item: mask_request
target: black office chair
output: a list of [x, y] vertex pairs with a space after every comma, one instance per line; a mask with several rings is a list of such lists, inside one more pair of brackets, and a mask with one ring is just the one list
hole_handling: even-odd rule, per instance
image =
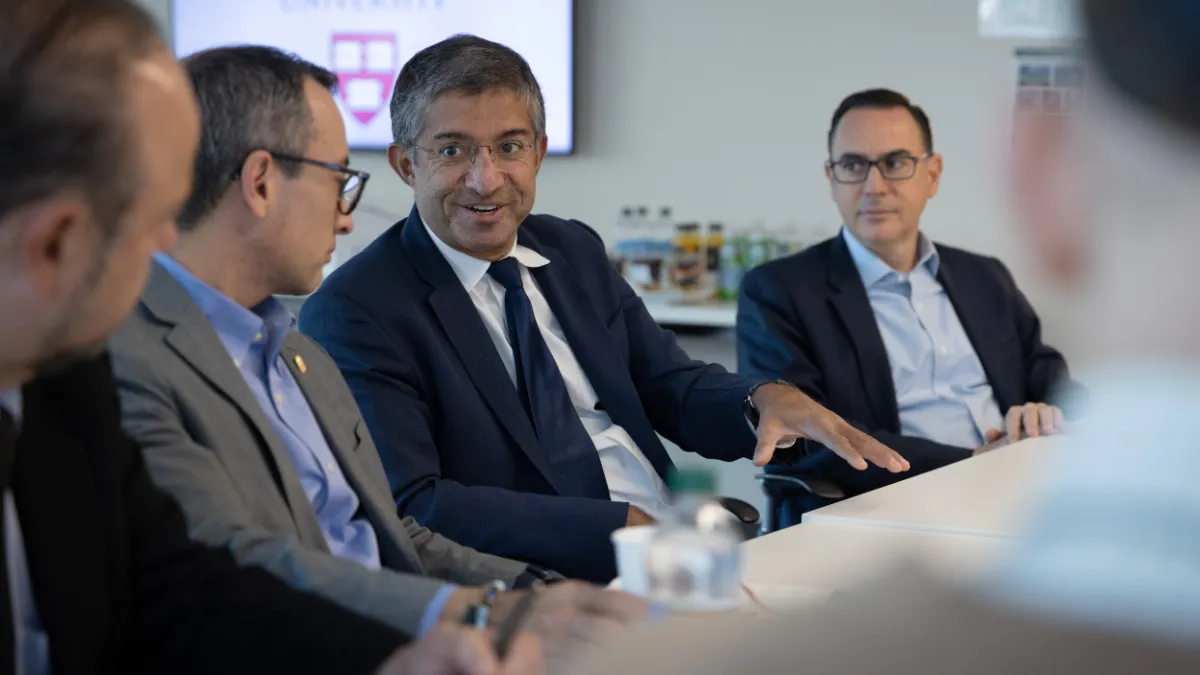
[[[766, 514], [758, 534], [768, 534], [777, 530], [798, 523], [802, 513], [845, 498], [845, 493], [838, 484], [828, 479], [809, 474], [797, 473], [766, 473], [755, 476], [760, 481], [767, 500]], [[785, 511], [791, 514], [794, 510], [794, 520], [783, 516]], [[798, 508], [792, 509], [792, 505], [798, 503]]]
[[718, 497], [717, 502], [733, 515], [737, 520], [741, 529], [744, 539], [748, 540], [756, 537], [761, 529], [760, 522], [760, 513], [754, 506], [742, 500], [730, 497]]

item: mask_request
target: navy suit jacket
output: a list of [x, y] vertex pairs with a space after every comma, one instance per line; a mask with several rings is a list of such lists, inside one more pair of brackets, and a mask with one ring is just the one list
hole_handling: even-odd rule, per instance
[[[579, 491], [587, 477], [565, 475], [550, 449], [541, 445], [474, 304], [414, 212], [333, 273], [301, 309], [300, 326], [333, 356], [349, 383], [378, 446], [401, 515], [411, 515], [431, 529], [472, 548], [549, 567], [569, 576], [604, 582], [616, 576], [610, 533], [626, 523], [628, 505]], [[534, 214], [520, 225], [519, 242], [552, 262], [531, 270], [605, 410], [630, 435], [661, 476], [672, 466], [657, 433], [708, 458], [731, 460], [752, 456], [756, 440], [743, 417], [742, 401], [757, 380], [690, 359], [677, 345], [672, 333], [659, 327], [611, 264], [600, 237], [583, 223]], [[601, 472], [598, 455], [593, 463], [570, 465], [575, 472]]]
[[[787, 379], [824, 405], [906, 457], [912, 469], [896, 475], [875, 467], [859, 473], [826, 449], [808, 455], [786, 471], [812, 473], [837, 481], [849, 497], [966, 458], [973, 451], [900, 434], [900, 420], [888, 356], [861, 278], [840, 235], [788, 257], [769, 262], [749, 272], [744, 279], [738, 308], [737, 333], [739, 372], [756, 376]], [[938, 279], [945, 290], [982, 365], [1001, 411], [1029, 402], [1052, 401], [1058, 385], [1068, 382], [1067, 364], [1060, 353], [1042, 342], [1039, 319], [1000, 260], [937, 244], [940, 259]], [[828, 503], [812, 497], [805, 510]]]

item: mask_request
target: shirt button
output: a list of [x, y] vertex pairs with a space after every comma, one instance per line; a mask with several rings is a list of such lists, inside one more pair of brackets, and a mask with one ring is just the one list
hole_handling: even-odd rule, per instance
[[276, 403], [282, 404], [283, 400], [283, 395], [279, 393], [275, 393], [277, 394], [274, 394], [274, 399]]
[[918, 302], [916, 303], [915, 304], [915, 309], [919, 311], [923, 309], [923, 304], [924, 303]]
[[257, 343], [262, 341], [263, 337], [262, 332], [257, 332], [253, 340]]
[[938, 346], [938, 350], [940, 354], [944, 355], [946, 354], [948, 350], [947, 349], [944, 345]]
[[334, 463], [330, 462], [327, 462], [325, 466], [326, 470], [330, 472], [334, 471], [335, 467]]

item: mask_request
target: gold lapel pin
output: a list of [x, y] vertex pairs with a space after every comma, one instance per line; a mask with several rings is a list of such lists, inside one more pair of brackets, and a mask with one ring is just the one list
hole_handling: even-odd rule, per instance
[[301, 374], [305, 374], [307, 371], [307, 367], [305, 362], [301, 355], [297, 354], [294, 357], [294, 362], [297, 368]]

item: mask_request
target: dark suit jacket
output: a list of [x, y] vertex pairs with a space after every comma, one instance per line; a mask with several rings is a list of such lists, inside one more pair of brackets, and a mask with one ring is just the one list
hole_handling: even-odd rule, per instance
[[[859, 473], [826, 449], [812, 454], [786, 470], [815, 473], [839, 482], [849, 497], [969, 457], [972, 450], [901, 435], [896, 395], [887, 353], [863, 284], [843, 239], [839, 236], [750, 271], [743, 280], [737, 323], [739, 371], [749, 375], [790, 380], [819, 402], [903, 455], [913, 465], [909, 472], [893, 474], [875, 467]], [[980, 361], [1001, 411], [1032, 401], [1051, 401], [1056, 386], [1069, 378], [1063, 355], [1041, 341], [1040, 321], [1001, 261], [939, 244], [939, 278]], [[823, 504], [815, 499], [805, 510]]]
[[[453, 540], [482, 551], [551, 567], [566, 575], [603, 582], [615, 577], [615, 561], [609, 535], [626, 522], [627, 504], [579, 494], [573, 486], [588, 484], [578, 476], [566, 476], [552, 463], [553, 448], [542, 447], [474, 304], [414, 212], [333, 273], [301, 309], [300, 326], [334, 357], [350, 385], [378, 447], [400, 511]], [[610, 263], [601, 239], [583, 223], [532, 215], [520, 227], [519, 242], [552, 261], [531, 270], [608, 415], [628, 432], [658, 472], [664, 476], [672, 464], [656, 432], [703, 456], [731, 461], [751, 455], [756, 441], [742, 414], [742, 401], [755, 380], [689, 359], [669, 332], [659, 327]], [[599, 459], [578, 471], [601, 471]]]
[[[204, 548], [189, 541], [183, 516], [175, 503], [152, 485], [139, 451], [122, 432], [119, 404], [107, 357], [89, 361], [25, 386], [11, 485], [19, 514], [37, 608], [48, 635], [55, 675], [83, 673], [290, 673], [371, 672], [403, 641], [398, 633], [320, 599], [294, 591], [261, 569], [239, 569], [228, 551]], [[12, 672], [12, 654], [0, 654], [0, 673]]]

